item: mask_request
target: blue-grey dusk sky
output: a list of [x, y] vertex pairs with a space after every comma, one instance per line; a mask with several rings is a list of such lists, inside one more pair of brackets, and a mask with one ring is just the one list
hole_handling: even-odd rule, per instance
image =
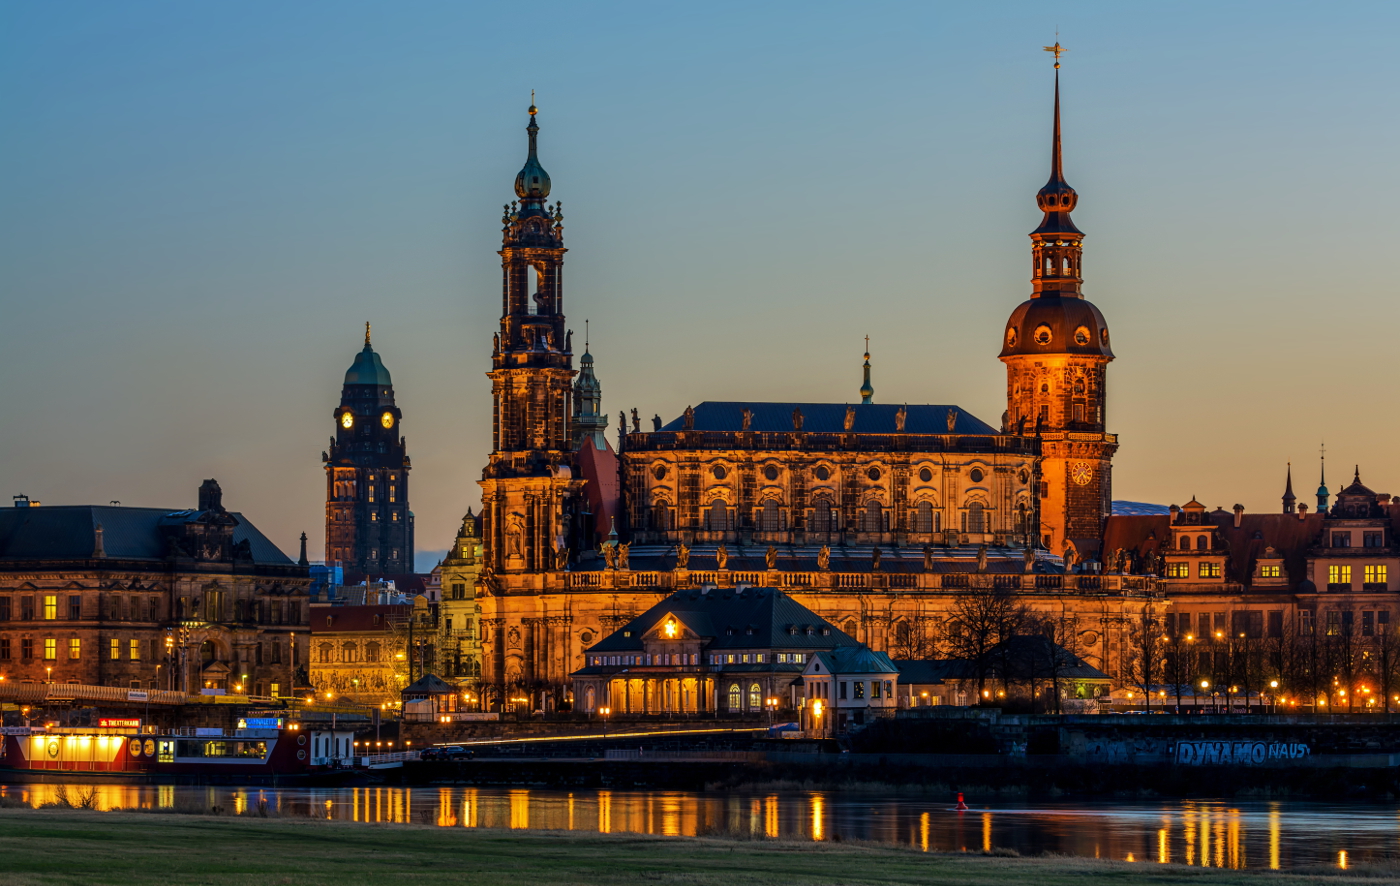
[[324, 479], [319, 456], [333, 430], [331, 411], [368, 319], [404, 412], [420, 552], [446, 549], [462, 513], [476, 503], [490, 436], [489, 355], [499, 307], [499, 214], [523, 159], [530, 88], [539, 92], [542, 161], [566, 212], [565, 309], [578, 332], [587, 316], [606, 408], [672, 417], [702, 399], [855, 401], [863, 336], [870, 334], [877, 402], [955, 403], [995, 425], [1005, 405], [1004, 367], [996, 360], [1004, 318], [1028, 293], [1035, 192], [1048, 176], [1052, 62], [1041, 45], [1064, 41], [1066, 176], [1081, 195], [1075, 220], [1086, 233], [1086, 290], [1114, 331], [1108, 424], [1120, 437], [1114, 497], [1276, 510], [1288, 459], [1302, 496], [1316, 484], [1318, 441], [1326, 437], [1334, 491], [1358, 461], [1371, 488], [1400, 493], [1395, 382], [1400, 182], [1396, 3], [637, 4], [34, 2], [0, 4], [0, 376], [4, 382], [0, 488], [58, 504], [192, 505], [201, 479], [218, 477], [226, 498], [292, 554], [304, 529], [318, 558], [323, 538]]

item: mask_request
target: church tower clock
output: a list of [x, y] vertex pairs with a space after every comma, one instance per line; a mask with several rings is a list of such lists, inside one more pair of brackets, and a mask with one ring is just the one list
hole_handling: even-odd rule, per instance
[[1079, 557], [1097, 555], [1104, 521], [1111, 508], [1111, 459], [1118, 446], [1116, 435], [1106, 433], [1106, 367], [1114, 359], [1107, 324], [1099, 310], [1082, 295], [1082, 234], [1070, 218], [1078, 196], [1065, 180], [1062, 168], [1058, 59], [1062, 46], [1046, 47], [1056, 53], [1051, 177], [1036, 197], [1044, 219], [1031, 235], [1033, 260], [1032, 296], [1015, 309], [1005, 327], [1000, 358], [1007, 366], [1008, 422], [1021, 433], [1039, 435], [1042, 440], [1040, 542], [1057, 555], [1072, 546]]
[[413, 519], [408, 500], [408, 475], [411, 465], [398, 427], [403, 414], [395, 404], [391, 376], [371, 346], [370, 327], [367, 322], [364, 346], [345, 375], [340, 403], [333, 413], [336, 431], [328, 451], [322, 454], [327, 480], [326, 531], [326, 564], [333, 565], [338, 561], [349, 572], [388, 574], [412, 572], [414, 558]]
[[563, 217], [560, 205], [546, 206], [552, 182], [537, 158], [537, 108], [529, 107], [527, 160], [514, 181], [518, 201], [506, 207], [503, 218], [502, 277], [503, 309], [492, 357], [493, 450], [480, 482], [483, 492], [483, 544], [486, 569], [496, 574], [548, 572], [563, 568], [568, 545], [569, 501], [584, 485], [574, 477], [569, 423], [572, 369], [571, 332], [566, 329], [563, 308]]

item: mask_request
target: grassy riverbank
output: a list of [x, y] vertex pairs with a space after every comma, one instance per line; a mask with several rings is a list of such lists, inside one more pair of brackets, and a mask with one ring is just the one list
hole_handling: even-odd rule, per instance
[[0, 809], [0, 886], [43, 884], [258, 884], [348, 886], [352, 884], [470, 884], [474, 886], [569, 884], [607, 886], [653, 882], [681, 886], [773, 886], [780, 884], [951, 884], [989, 886], [1032, 880], [1039, 886], [1079, 885], [1086, 879], [1109, 884], [1295, 884], [1400, 883], [1400, 871], [1355, 871], [1243, 872], [1069, 858], [1015, 858], [927, 853], [886, 846], [777, 841], [746, 842], [714, 838], [672, 838], [344, 823], [331, 821], [171, 814], [165, 815], [55, 810]]

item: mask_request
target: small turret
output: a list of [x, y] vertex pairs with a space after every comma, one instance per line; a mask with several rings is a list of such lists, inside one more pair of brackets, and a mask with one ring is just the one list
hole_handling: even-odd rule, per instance
[[860, 392], [862, 405], [869, 405], [873, 404], [873, 396], [874, 392], [871, 380], [871, 373], [870, 354], [868, 348], [869, 336], [866, 336], [866, 350], [864, 354], [863, 379], [863, 383]]
[[1282, 498], [1283, 508], [1283, 513], [1288, 514], [1296, 513], [1296, 497], [1293, 492], [1291, 482], [1291, 462], [1289, 462], [1287, 470], [1286, 487], [1285, 492]]

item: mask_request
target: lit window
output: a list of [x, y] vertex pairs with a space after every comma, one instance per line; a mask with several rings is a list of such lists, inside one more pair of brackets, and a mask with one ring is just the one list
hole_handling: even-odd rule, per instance
[[46, 638], [44, 641], [44, 653], [43, 658], [47, 661], [53, 661], [57, 659], [57, 640], [52, 638]]
[[136, 639], [131, 639], [129, 642], [129, 659], [134, 661], [141, 659], [140, 648], [140, 640]]
[[[371, 511], [371, 522], [378, 522], [378, 511]], [[371, 495], [371, 501], [373, 501], [373, 497]]]
[[1167, 578], [1189, 578], [1189, 564], [1182, 562], [1167, 563]]
[[1217, 562], [1200, 562], [1197, 575], [1201, 578], [1215, 578], [1221, 576], [1221, 564]]
[[56, 620], [57, 616], [57, 595], [44, 595], [44, 620]]
[[1271, 565], [1262, 565], [1260, 568], [1260, 576], [1264, 578], [1277, 578], [1281, 577], [1281, 566], [1276, 564]]
[[388, 486], [389, 502], [393, 504], [396, 500], [396, 487], [392, 485]]
[[1364, 565], [1364, 581], [1368, 584], [1383, 584], [1387, 582], [1387, 566], [1384, 564]]
[[117, 638], [110, 638], [110, 650], [109, 654], [111, 660], [120, 660], [120, 640]]
[[69, 643], [69, 660], [79, 660], [81, 657], [81, 638], [70, 638]]
[[1350, 565], [1329, 565], [1328, 570], [1328, 581], [1329, 585], [1339, 584], [1344, 585], [1350, 585], [1352, 580]]

